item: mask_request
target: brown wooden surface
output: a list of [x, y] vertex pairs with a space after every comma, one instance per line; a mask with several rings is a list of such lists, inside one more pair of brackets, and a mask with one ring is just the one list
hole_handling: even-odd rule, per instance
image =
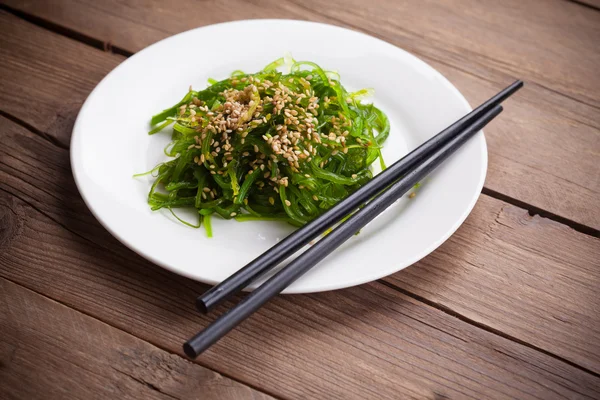
[[431, 0], [421, 2], [378, 0], [367, 2], [356, 0], [294, 2], [289, 0], [233, 1], [179, 1], [176, 7], [166, 7], [163, 0], [144, 0], [134, 7], [121, 1], [61, 0], [52, 2], [9, 0], [7, 4], [127, 52], [134, 52], [169, 35], [211, 23], [257, 17], [306, 19], [337, 24], [378, 36], [419, 56], [446, 75], [466, 96], [472, 105], [476, 105], [518, 77], [526, 81], [527, 87], [506, 105], [512, 111], [503, 116], [504, 123], [491, 125], [486, 131], [491, 161], [485, 188], [595, 229], [600, 230], [600, 211], [596, 205], [600, 192], [600, 164], [597, 160], [600, 143], [600, 75], [596, 72], [600, 61], [600, 13], [564, 0], [530, 1], [513, 0], [505, 1]]
[[[522, 297], [530, 305], [543, 298], [559, 298], [567, 293], [574, 292], [591, 298], [596, 306], [600, 305], [600, 297], [594, 299], [593, 292], [600, 281], [594, 270], [587, 271], [586, 266], [592, 265], [593, 259], [584, 257], [588, 254], [599, 257], [597, 241], [582, 235], [572, 235], [569, 229], [556, 224], [543, 224], [548, 232], [539, 243], [534, 243], [535, 235], [522, 243], [522, 236], [527, 237], [539, 229], [539, 217], [529, 221], [526, 213], [518, 209], [505, 209], [498, 203], [486, 201], [487, 207], [479, 213], [480, 217], [466, 233], [462, 244], [445, 255], [441, 250], [430, 256], [431, 273], [457, 287], [446, 287], [440, 292], [440, 281], [436, 282], [436, 292], [430, 289], [427, 277], [423, 278], [423, 268], [415, 267], [415, 276], [404, 274], [404, 281], [393, 280], [396, 284], [430, 300], [444, 305], [477, 321], [508, 333], [567, 358], [581, 362], [589, 367], [600, 360], [600, 339], [586, 338], [587, 327], [549, 323], [554, 321], [553, 313], [535, 308], [513, 308], [513, 296]], [[5, 142], [14, 144], [8, 151], [13, 154], [28, 154], [27, 158], [19, 159], [12, 157], [6, 161], [7, 184], [24, 194], [42, 210], [57, 219], [69, 218], [64, 224], [79, 232], [85, 232], [91, 225], [80, 220], [88, 214], [70, 178], [67, 150], [55, 149], [52, 144], [25, 132], [13, 133], [8, 128]], [[100, 74], [94, 69], [112, 56], [56, 35], [52, 36], [26, 23], [7, 16], [8, 20], [17, 23], [19, 29], [10, 37], [31, 37], [31, 43], [22, 40], [6, 43], [11, 54], [21, 54], [33, 57], [65, 77], [73, 67], [68, 61], [82, 56], [88, 61], [82, 74], [89, 78]], [[36, 118], [50, 126], [40, 124], [40, 129], [49, 132], [61, 147], [67, 147], [72, 121], [55, 116], [52, 110], [64, 108], [63, 99], [78, 101], [81, 82], [79, 78], [68, 77], [51, 82], [55, 89], [46, 96], [47, 112], [36, 114]], [[27, 89], [25, 98], [44, 96], [39, 89], [47, 79], [43, 70], [17, 73], [16, 67], [11, 77], [15, 88]], [[600, 325], [600, 316], [592, 307], [581, 310], [575, 303], [559, 305], [558, 313], [577, 319], [587, 319]], [[559, 247], [561, 257], [531, 252], [530, 247], [553, 246], [552, 235], [561, 238], [560, 242], [568, 245]], [[466, 269], [466, 279], [455, 268], [466, 261], [462, 258], [453, 259], [453, 252], [468, 249], [474, 255], [466, 260], [476, 265]], [[570, 269], [588, 276], [588, 285], [581, 288], [562, 278]], [[37, 169], [49, 164], [58, 167], [57, 171], [39, 180], [26, 173], [32, 166]], [[503, 265], [507, 252], [511, 255], [513, 268], [503, 269], [504, 277], [498, 274], [498, 265]], [[530, 294], [538, 278], [553, 285], [552, 291], [545, 285], [540, 285], [534, 297]], [[491, 245], [487, 236], [475, 235], [480, 231], [492, 231], [497, 242]], [[62, 199], [47, 195], [60, 189], [69, 195]], [[67, 62], [58, 63], [52, 56], [57, 48]], [[590, 346], [578, 348], [576, 338], [583, 338], [590, 342]], [[28, 123], [36, 124], [37, 120], [23, 112], [22, 116]], [[511, 226], [526, 223], [517, 236]], [[22, 181], [28, 182], [34, 191], [26, 191]], [[518, 281], [516, 286], [506, 285], [506, 279]], [[511, 316], [509, 326], [503, 317], [507, 314]], [[38, 30], [38, 36], [31, 34], [32, 29]], [[11, 171], [18, 179], [10, 176]], [[466, 300], [464, 293], [470, 293]], [[496, 294], [491, 298], [490, 291]]]
[[[414, 3], [370, 2], [360, 14], [346, 8], [333, 23], [354, 25], [418, 54], [451, 79], [474, 105], [518, 75], [531, 80], [527, 90], [512, 98], [503, 119], [486, 130], [491, 159], [486, 191], [500, 199], [483, 195], [468, 220], [446, 244], [421, 262], [382, 281], [332, 293], [279, 297], [196, 361], [213, 372], [179, 359], [181, 342], [211, 319], [194, 313], [193, 298], [206, 287], [153, 266], [118, 243], [94, 219], [80, 199], [71, 177], [67, 151], [73, 121], [83, 100], [100, 79], [126, 57], [94, 48], [93, 37], [132, 52], [173, 32], [224, 20], [264, 16], [327, 20], [334, 9], [322, 3], [316, 15], [306, 3], [228, 2], [179, 3], [179, 7], [82, 1], [66, 4], [62, 1], [8, 3], [32, 14], [16, 16], [0, 12], [0, 112], [0, 157], [0, 277], [3, 314], [0, 333], [10, 339], [0, 340], [0, 390], [22, 399], [63, 387], [76, 397], [103, 397], [112, 383], [120, 395], [189, 397], [195, 391], [207, 393], [205, 399], [262, 396], [261, 391], [280, 398], [600, 398], [600, 240], [550, 219], [530, 216], [520, 205], [540, 209], [558, 221], [572, 220], [579, 230], [594, 234], [599, 226], [598, 192], [600, 187], [598, 115], [597, 78], [588, 70], [598, 54], [582, 54], [596, 49], [598, 12], [574, 3], [548, 1], [549, 6], [535, 15], [529, 5], [469, 5], [467, 14], [451, 13], [435, 2], [426, 2], [418, 14]], [[517, 39], [528, 33], [546, 44], [530, 57]], [[160, 375], [143, 375], [161, 366], [164, 356], [178, 372], [163, 382]], [[18, 384], [49, 365], [59, 367], [30, 388]], [[35, 347], [53, 346], [38, 359], [33, 351], [22, 351], [17, 363], [12, 363], [15, 345]], [[97, 357], [87, 371], [75, 367], [92, 357], [82, 349], [94, 338], [103, 344], [89, 351]], [[566, 66], [555, 52], [563, 51], [578, 62], [569, 75], [559, 76]], [[115, 343], [140, 350], [129, 364], [117, 358], [123, 353]], [[509, 32], [496, 32], [509, 15], [522, 25]], [[490, 31], [498, 34], [491, 48], [481, 48], [477, 40], [488, 44]], [[227, 381], [227, 388], [211, 387], [212, 378]], [[576, 22], [584, 34], [568, 33], [567, 27]], [[504, 64], [498, 62], [512, 46], [515, 54]], [[76, 328], [89, 333], [77, 339], [73, 321], [83, 321]], [[138, 379], [104, 369], [107, 363]], [[471, 48], [455, 38], [462, 28]], [[48, 308], [55, 319], [37, 318]], [[402, 29], [391, 15], [403, 14]], [[553, 30], [544, 26], [542, 19], [556, 23]], [[490, 20], [483, 11], [492, 9], [496, 16]], [[569, 53], [571, 45], [578, 45], [581, 51]], [[213, 392], [199, 390], [206, 383]], [[219, 372], [241, 383], [219, 377]]]
[[0, 399], [61, 399], [77, 397], [84, 399], [96, 398], [131, 399], [135, 398], [156, 399], [227, 399], [231, 398], [265, 400], [272, 398], [222, 376], [208, 369], [185, 360], [122, 331], [0, 277], [0, 301], [7, 306], [0, 309], [0, 328], [3, 334], [0, 338], [0, 382]]
[[[277, 298], [199, 358], [201, 364], [278, 396], [314, 398], [326, 393], [328, 398], [445, 398], [551, 398], [555, 396], [593, 398], [600, 395], [600, 378], [544, 353], [474, 326], [436, 308], [424, 304], [381, 283], [373, 283], [350, 289], [311, 295], [284, 296]], [[202, 285], [171, 274], [142, 260], [123, 247], [114, 243], [107, 252], [109, 238], [82, 237], [66, 229], [16, 197], [3, 191], [0, 195], [5, 226], [9, 226], [1, 258], [2, 276], [170, 351], [181, 354], [180, 343], [211, 318], [199, 316], [193, 310], [193, 295], [203, 289]]]

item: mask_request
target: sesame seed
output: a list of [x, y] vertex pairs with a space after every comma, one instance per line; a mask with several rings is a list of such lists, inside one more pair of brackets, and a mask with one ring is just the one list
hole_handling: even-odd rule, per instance
[[235, 212], [233, 212], [229, 215], [232, 217], [236, 216], [238, 214]]
[[273, 205], [274, 205], [274, 201], [275, 202], [273, 197], [269, 197], [269, 199], [268, 199], [270, 204]]
[[285, 202], [285, 203], [288, 207], [291, 206], [291, 202], [290, 201], [286, 199]]
[[412, 199], [413, 198], [416, 196], [416, 192], [411, 192], [413, 193], [410, 193], [408, 197]]
[[356, 174], [352, 174], [352, 178], [355, 179], [359, 176]]

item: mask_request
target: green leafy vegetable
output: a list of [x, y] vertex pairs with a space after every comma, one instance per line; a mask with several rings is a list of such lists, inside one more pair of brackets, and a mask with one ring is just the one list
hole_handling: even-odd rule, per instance
[[[213, 214], [229, 219], [286, 221], [295, 225], [303, 225], [324, 212], [372, 178], [370, 166], [377, 158], [385, 169], [380, 150], [390, 131], [389, 120], [383, 112], [371, 104], [363, 104], [360, 99], [373, 93], [369, 88], [350, 93], [340, 84], [338, 73], [323, 70], [313, 62], [296, 62], [290, 58], [280, 58], [253, 75], [237, 70], [227, 79], [220, 81], [210, 80], [210, 86], [200, 91], [190, 90], [179, 103], [152, 117], [152, 135], [173, 123], [172, 143], [165, 148], [165, 154], [174, 158], [155, 167], [151, 172], [155, 179], [147, 198], [152, 210], [192, 207], [198, 211], [198, 221], [195, 225], [177, 218], [188, 226], [197, 227], [203, 222], [208, 235], [212, 235], [210, 219]], [[289, 74], [278, 71], [281, 66], [288, 66]]]

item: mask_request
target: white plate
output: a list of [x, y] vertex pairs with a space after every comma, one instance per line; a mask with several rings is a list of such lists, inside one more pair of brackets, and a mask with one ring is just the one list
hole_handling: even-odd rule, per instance
[[[207, 238], [203, 229], [189, 228], [174, 220], [167, 211], [151, 212], [146, 200], [151, 179], [133, 179], [132, 174], [147, 171], [166, 158], [161, 151], [171, 137], [166, 133], [148, 136], [149, 120], [152, 115], [178, 102], [190, 85], [197, 89], [206, 87], [208, 78], [226, 78], [232, 70], [256, 71], [290, 51], [295, 59], [314, 61], [326, 69], [339, 71], [343, 84], [351, 89], [375, 88], [373, 102], [390, 117], [391, 133], [383, 151], [388, 165], [469, 111], [470, 107], [458, 90], [434, 69], [412, 55], [390, 44], [364, 34], [334, 26], [308, 22], [284, 20], [250, 20], [213, 25], [182, 33], [156, 43], [126, 60], [99, 83], [82, 107], [73, 130], [71, 149], [71, 160], [74, 177], [82, 197], [97, 219], [120, 241], [149, 260], [169, 270], [212, 285], [221, 281], [291, 232], [292, 227], [276, 222], [241, 222], [213, 219], [214, 238]], [[479, 133], [425, 181], [414, 199], [403, 198], [325, 260], [287, 289], [287, 293], [313, 292], [348, 287], [381, 278], [411, 265], [437, 248], [459, 227], [472, 209], [482, 189], [487, 167], [487, 150], [483, 134]]]

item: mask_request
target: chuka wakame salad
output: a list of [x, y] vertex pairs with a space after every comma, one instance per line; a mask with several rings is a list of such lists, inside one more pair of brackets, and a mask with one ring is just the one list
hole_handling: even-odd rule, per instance
[[[383, 170], [385, 166], [380, 150], [389, 133], [390, 127], [387, 116], [372, 104], [362, 104], [360, 99], [371, 94], [371, 90], [365, 89], [350, 93], [341, 85], [338, 73], [323, 70], [313, 62], [297, 62], [287, 57], [276, 60], [254, 75], [236, 71], [227, 79], [221, 81], [209, 80], [210, 86], [200, 91], [190, 90], [179, 103], [151, 118], [152, 135], [173, 124], [172, 141], [165, 149], [165, 155], [174, 158], [157, 166], [150, 172], [155, 178], [147, 199], [153, 211], [167, 207], [180, 222], [198, 228], [203, 222], [208, 235], [212, 236], [210, 219], [213, 214], [240, 221], [257, 220], [281, 220], [300, 226], [324, 212], [372, 178], [369, 166], [378, 159]], [[194, 225], [178, 217], [172, 209], [191, 206], [198, 211], [198, 224]], [[278, 67], [287, 66], [289, 73], [278, 72]]]

